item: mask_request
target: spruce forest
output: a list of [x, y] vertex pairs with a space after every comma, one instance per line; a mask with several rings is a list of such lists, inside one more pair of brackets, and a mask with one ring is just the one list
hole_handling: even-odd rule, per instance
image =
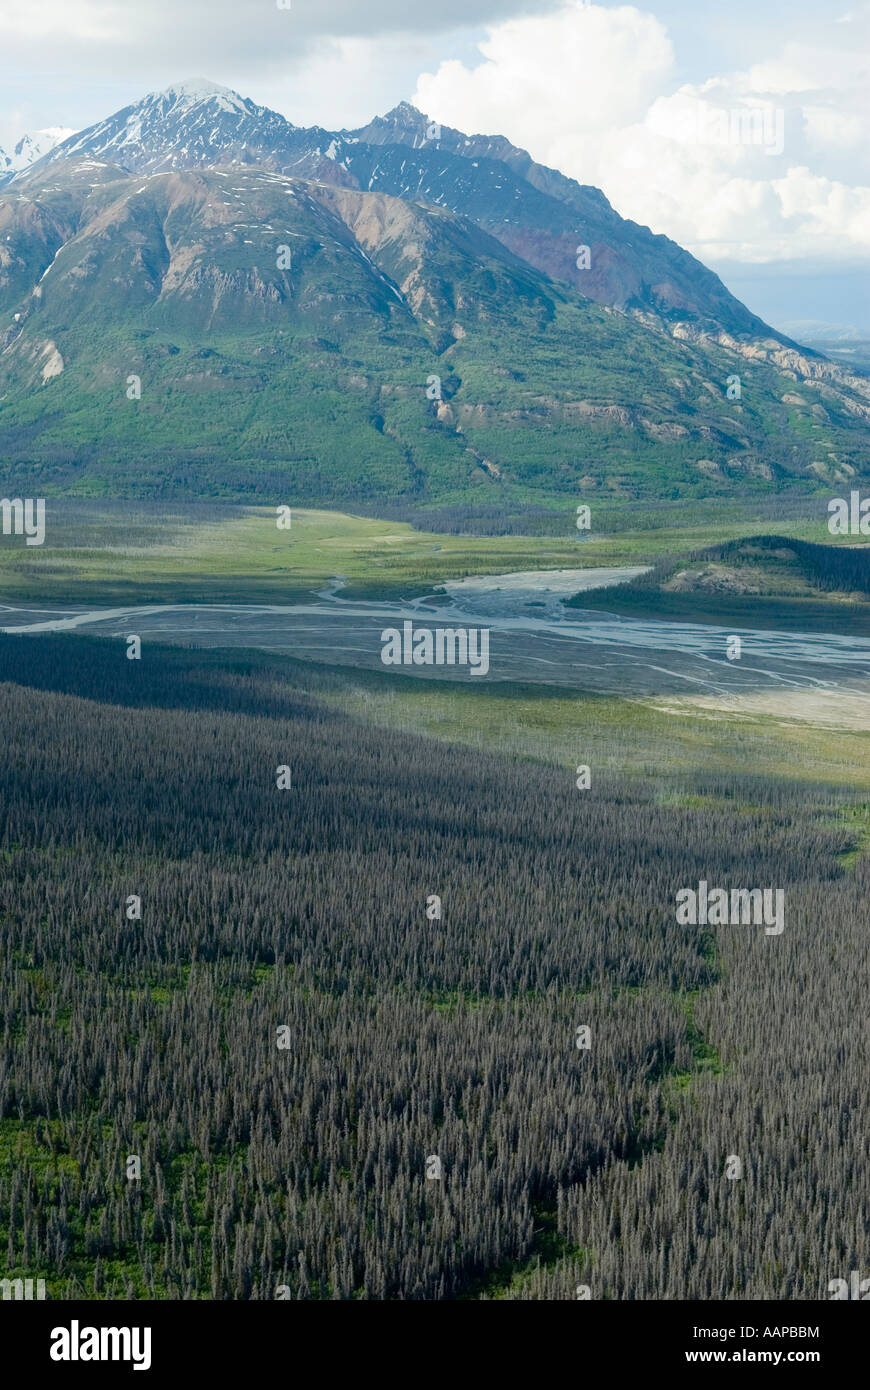
[[[861, 1265], [867, 1212], [861, 1175], [867, 1152], [867, 858], [855, 853], [860, 802], [844, 817], [834, 787], [697, 769], [681, 804], [662, 805], [651, 779], [608, 774], [582, 795], [565, 767], [469, 749], [352, 719], [319, 695], [314, 674], [285, 660], [165, 649], [128, 663], [116, 645], [74, 637], [0, 639], [5, 755], [0, 773], [3, 971], [0, 1070], [0, 1234], [9, 1270], [42, 1274], [53, 1297], [176, 1299], [574, 1299], [579, 1285], [601, 1299], [819, 1299], [833, 1276]], [[675, 892], [700, 880], [788, 884], [788, 929], [778, 938], [753, 925], [688, 931], [674, 921]], [[742, 1159], [742, 1182], [725, 1176], [732, 1156]], [[292, 768], [292, 786], [277, 788], [278, 768]]]

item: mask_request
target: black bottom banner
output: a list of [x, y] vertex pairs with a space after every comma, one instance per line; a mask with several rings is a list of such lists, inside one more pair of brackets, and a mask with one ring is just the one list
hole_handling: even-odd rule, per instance
[[[507, 1372], [517, 1377], [526, 1362], [543, 1367], [559, 1353], [586, 1375], [591, 1365], [619, 1374], [643, 1372], [668, 1377], [679, 1371], [701, 1378], [715, 1367], [763, 1366], [776, 1370], [806, 1367], [829, 1376], [860, 1363], [870, 1325], [858, 1310], [827, 1303], [633, 1303], [513, 1304], [509, 1323], [501, 1322], [507, 1310], [493, 1305], [471, 1320], [470, 1307], [457, 1304], [277, 1302], [272, 1303], [162, 1302], [139, 1303], [5, 1301], [0, 1306], [5, 1359], [17, 1352], [26, 1371], [35, 1370], [50, 1380], [110, 1372], [115, 1376], [139, 1373], [163, 1380], [167, 1373], [266, 1374], [282, 1363], [298, 1377], [301, 1354], [322, 1358], [321, 1370], [333, 1377], [345, 1362], [351, 1372], [397, 1370], [421, 1380], [456, 1373], [458, 1353], [465, 1370], [497, 1371], [508, 1356]], [[401, 1351], [403, 1334], [414, 1338], [410, 1360]]]

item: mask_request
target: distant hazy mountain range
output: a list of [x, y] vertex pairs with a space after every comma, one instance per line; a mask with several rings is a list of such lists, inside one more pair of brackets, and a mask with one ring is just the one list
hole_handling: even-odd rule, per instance
[[22, 135], [11, 150], [7, 151], [0, 147], [0, 185], [16, 173], [28, 168], [75, 132], [69, 128], [53, 127]]
[[419, 504], [505, 495], [550, 503], [569, 495], [677, 497], [812, 482], [838, 485], [870, 471], [864, 442], [870, 417], [870, 378], [781, 336], [748, 311], [711, 271], [669, 239], [618, 216], [602, 193], [545, 168], [500, 137], [468, 136], [435, 125], [408, 104], [354, 132], [301, 128], [225, 88], [197, 82], [169, 88], [51, 145], [33, 164], [11, 173], [0, 193], [0, 442], [9, 472], [60, 489], [333, 499], [400, 498]]

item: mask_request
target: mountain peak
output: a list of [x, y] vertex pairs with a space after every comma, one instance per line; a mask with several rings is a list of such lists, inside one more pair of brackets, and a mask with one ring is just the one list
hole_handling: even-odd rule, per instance
[[[80, 156], [124, 173], [151, 174], [234, 165], [345, 188], [354, 187], [416, 203], [434, 205], [468, 218], [518, 258], [556, 281], [566, 281], [585, 298], [648, 316], [685, 334], [687, 320], [695, 332], [723, 332], [783, 341], [731, 296], [718, 278], [671, 241], [619, 218], [599, 189], [584, 186], [533, 161], [530, 154], [499, 135], [468, 135], [439, 123], [405, 100], [360, 130], [336, 132], [296, 128], [284, 116], [207, 79], [198, 76], [168, 85], [55, 146], [33, 164], [24, 155], [0, 156], [0, 183], [39, 179], [50, 164]], [[594, 249], [597, 270], [590, 275], [577, 262], [578, 243]]]
[[436, 125], [429, 117], [407, 101], [402, 101], [383, 116], [376, 116], [368, 125], [353, 132], [352, 135], [359, 141], [367, 141], [379, 145], [398, 142], [404, 144], [411, 144], [415, 149], [430, 142], [432, 138], [431, 128], [435, 129]]
[[161, 90], [154, 91], [55, 147], [46, 158], [49, 162], [82, 155], [111, 162], [124, 170], [148, 173], [237, 162], [247, 165], [261, 159], [269, 167], [283, 168], [283, 159], [273, 156], [292, 140], [295, 128], [279, 114], [255, 103], [229, 88], [200, 77], [175, 82]]
[[188, 109], [203, 102], [217, 101], [221, 110], [247, 112], [251, 104], [231, 89], [203, 78], [194, 78], [171, 84], [163, 90], [150, 93], [144, 98], [145, 102], [163, 102], [171, 109]]
[[407, 101], [402, 101], [385, 115], [382, 119], [396, 123], [405, 123], [416, 126], [428, 119], [420, 110]]

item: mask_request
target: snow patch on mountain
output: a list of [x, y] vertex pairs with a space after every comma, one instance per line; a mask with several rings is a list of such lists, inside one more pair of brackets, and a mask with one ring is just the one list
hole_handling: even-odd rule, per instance
[[128, 171], [155, 172], [176, 168], [204, 167], [228, 163], [251, 163], [265, 143], [266, 148], [285, 145], [295, 132], [295, 127], [283, 117], [228, 88], [197, 77], [154, 92], [49, 150], [48, 162], [81, 154], [107, 158]]
[[11, 151], [0, 150], [0, 177], [13, 174], [27, 168], [75, 133], [73, 129], [61, 127], [49, 127], [42, 130], [23, 134], [15, 143]]

